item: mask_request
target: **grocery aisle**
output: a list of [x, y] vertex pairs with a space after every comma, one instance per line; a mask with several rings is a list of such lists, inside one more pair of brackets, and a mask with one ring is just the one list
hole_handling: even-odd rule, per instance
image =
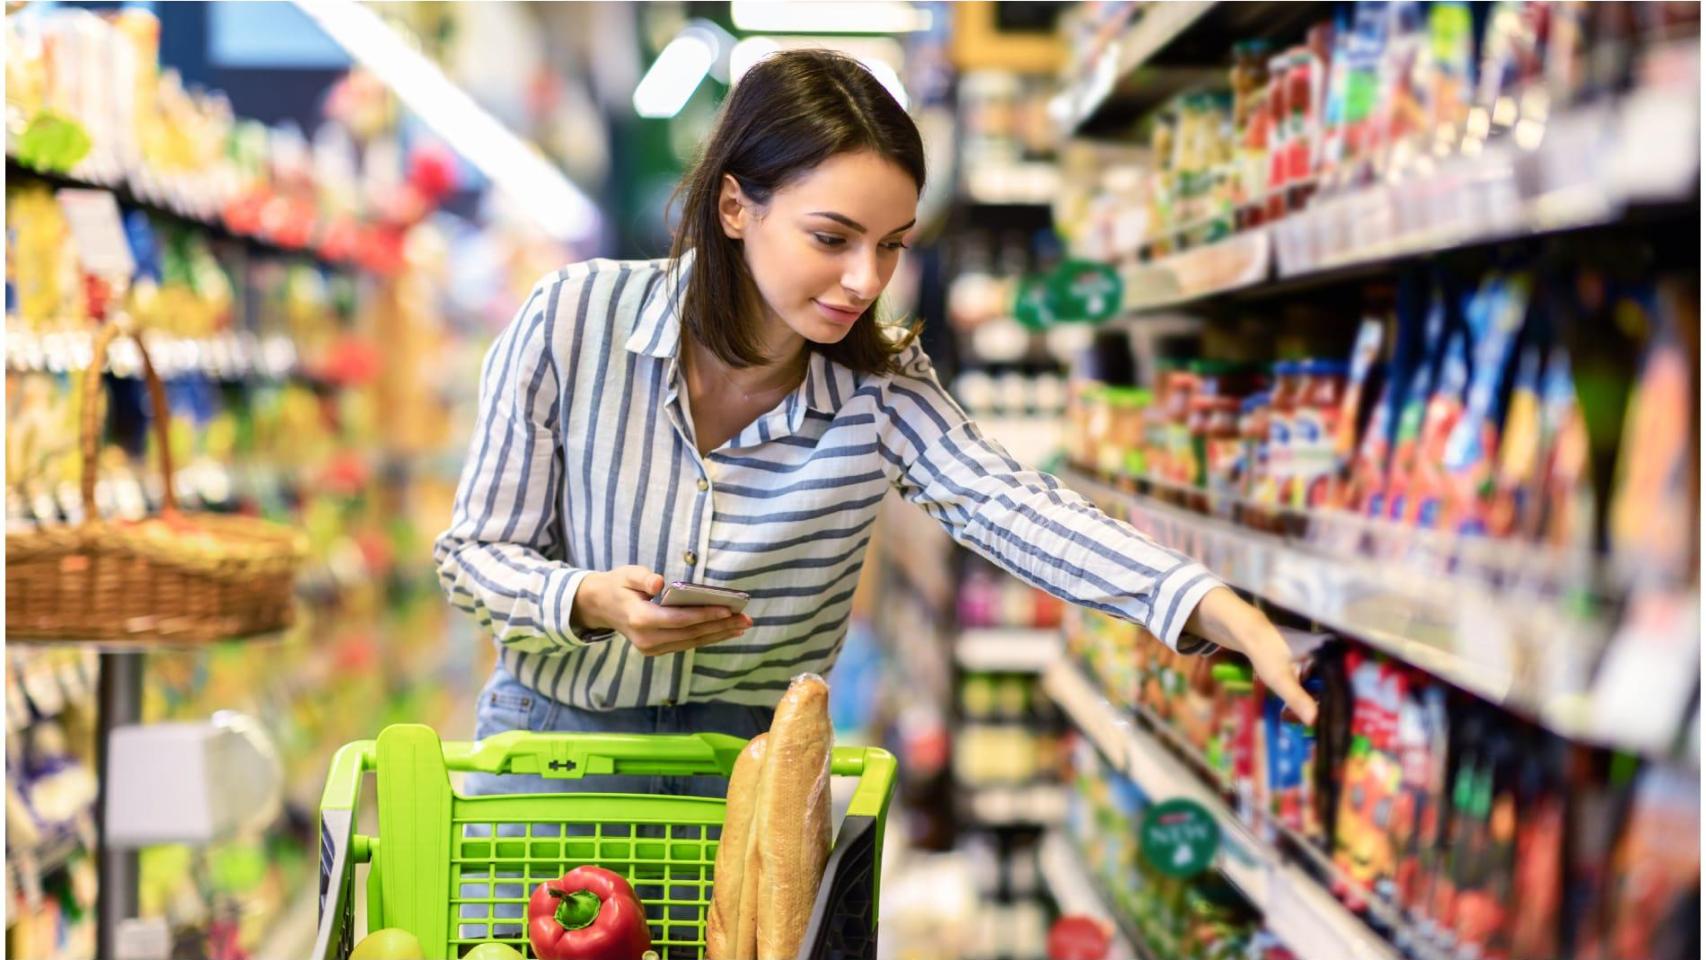
[[[1103, 920], [1113, 955], [1148, 957], [1684, 957], [1698, 954], [1698, 35], [1696, 11], [1567, 4], [1173, 4], [1083, 4], [1061, 18], [1072, 52], [1047, 105], [1068, 138], [1055, 149], [1047, 252], [1025, 255], [1023, 213], [990, 204], [968, 149], [960, 218], [1003, 217], [1010, 240], [983, 248], [969, 225], [946, 272], [960, 401], [1025, 464], [1056, 472], [1065, 488], [1206, 565], [1279, 624], [1322, 710], [1313, 729], [1294, 722], [1237, 655], [1179, 656], [1124, 619], [1057, 603], [898, 509], [879, 533], [887, 592], [878, 623], [909, 686], [897, 737], [932, 763], [902, 765], [925, 785], [904, 799], [917, 837], [957, 851], [983, 902], [969, 911], [962, 957], [1104, 956], [1045, 936], [1050, 907]], [[960, 84], [961, 136], [976, 144], [991, 83]]]
[[[547, 883], [587, 864], [630, 882], [651, 951], [631, 956], [716, 956], [720, 891], [774, 848], [807, 849], [807, 900], [733, 915], [804, 940], [798, 955], [967, 960], [1670, 960], [1699, 955], [1699, 10], [1675, 3], [7, 4], [7, 957], [173, 959], [578, 955], [540, 945], [525, 918], [568, 915]], [[607, 681], [612, 697], [652, 689], [653, 661], [543, 659], [596, 633], [550, 604], [550, 589], [465, 581], [449, 598], [435, 542], [451, 523], [471, 460], [506, 462], [515, 434], [481, 395], [514, 362], [516, 340], [496, 340], [559, 267], [596, 257], [631, 262], [666, 256], [682, 200], [672, 193], [708, 140], [720, 105], [765, 55], [826, 46], [857, 58], [917, 124], [930, 174], [883, 298], [1011, 472], [921, 507], [878, 488], [869, 519], [762, 542], [766, 521], [746, 516], [685, 551], [658, 549], [664, 579], [740, 588], [763, 643], [736, 671], [710, 648], [658, 658], [675, 685], [708, 677], [725, 693], [791, 683], [769, 749], [803, 762], [737, 761], [738, 741], [667, 739], [695, 704], [666, 700], [641, 743], [552, 737], [567, 709], [544, 690]], [[1010, 574], [995, 556], [1037, 513], [1095, 508], [1199, 562], [1277, 626], [1320, 712], [1312, 725], [1285, 711], [1241, 654], [1176, 654], [1139, 625], [1047, 593], [1050, 571], [1130, 563], [1081, 531]], [[799, 482], [772, 452], [706, 455], [699, 479], [643, 473], [711, 523], [748, 497], [820, 517], [831, 502], [812, 498], [865, 466]], [[476, 771], [565, 779], [620, 772], [645, 785], [620, 800], [473, 796]], [[499, 656], [486, 599], [544, 589], [516, 688], [485, 687]], [[615, 524], [656, 523], [600, 484], [624, 467], [607, 434], [562, 439]], [[817, 401], [801, 419], [785, 398], [729, 446], [808, 449]], [[843, 578], [794, 635], [765, 631], [820, 567]], [[590, 395], [622, 399], [623, 414], [648, 402], [635, 366], [674, 348], [631, 343], [628, 367]], [[825, 701], [799, 644], [836, 626]], [[957, 543], [938, 522], [985, 509], [995, 539]], [[671, 774], [733, 774], [709, 801], [675, 795]], [[822, 850], [774, 839], [829, 812]], [[528, 728], [465, 750], [480, 716]], [[699, 422], [660, 399], [653, 421], [695, 438]], [[761, 546], [783, 560], [743, 580], [737, 571]], [[732, 830], [752, 835], [750, 860], [722, 849]]]

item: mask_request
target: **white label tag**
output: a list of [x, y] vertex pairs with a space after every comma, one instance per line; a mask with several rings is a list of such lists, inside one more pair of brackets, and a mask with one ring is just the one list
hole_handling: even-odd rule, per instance
[[66, 217], [83, 271], [97, 276], [127, 278], [134, 272], [135, 264], [122, 224], [118, 206], [113, 194], [101, 190], [61, 189], [56, 196]]

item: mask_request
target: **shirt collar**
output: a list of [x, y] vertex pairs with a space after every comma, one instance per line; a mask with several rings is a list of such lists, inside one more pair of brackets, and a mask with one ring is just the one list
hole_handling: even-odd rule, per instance
[[690, 249], [682, 257], [658, 260], [661, 276], [650, 287], [641, 305], [632, 333], [625, 343], [626, 350], [660, 359], [676, 358], [680, 341], [681, 325], [678, 309], [693, 267], [694, 252]]

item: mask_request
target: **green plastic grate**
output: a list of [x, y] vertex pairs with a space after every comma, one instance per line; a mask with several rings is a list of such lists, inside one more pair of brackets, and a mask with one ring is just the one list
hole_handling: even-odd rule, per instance
[[[723, 816], [723, 801], [700, 798], [566, 794], [553, 796], [459, 798], [454, 804], [449, 898], [451, 928], [446, 942], [452, 956], [460, 957], [478, 944], [499, 939], [531, 957], [525, 931], [525, 907], [537, 885], [558, 878], [578, 865], [594, 864], [627, 877], [645, 907], [655, 947], [663, 956], [701, 956], [704, 947], [706, 914], [713, 892], [714, 866]], [[606, 817], [613, 808], [628, 811], [626, 820]], [[518, 822], [519, 814], [533, 819]]]

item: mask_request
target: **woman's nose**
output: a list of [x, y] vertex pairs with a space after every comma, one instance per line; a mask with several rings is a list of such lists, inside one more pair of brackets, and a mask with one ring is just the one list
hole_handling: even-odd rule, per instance
[[856, 254], [851, 258], [842, 280], [844, 289], [862, 305], [875, 299], [881, 291], [881, 277], [880, 268], [877, 262], [877, 254], [874, 250], [869, 253]]

